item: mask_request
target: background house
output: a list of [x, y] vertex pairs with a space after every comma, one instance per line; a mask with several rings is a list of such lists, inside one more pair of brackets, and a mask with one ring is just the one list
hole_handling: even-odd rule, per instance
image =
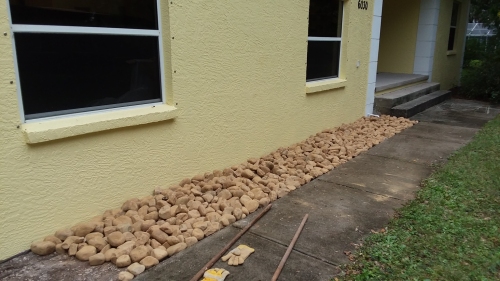
[[350, 122], [373, 111], [377, 95], [423, 83], [438, 82], [443, 90], [458, 84], [469, 1], [438, 0], [334, 1], [319, 0], [235, 1], [174, 1], [6, 0], [0, 2], [0, 95], [1, 161], [0, 209], [0, 260], [27, 249], [31, 242], [60, 228], [69, 226], [120, 205], [126, 199], [145, 196], [155, 187], [176, 184], [183, 178], [233, 165], [301, 140], [316, 132]]

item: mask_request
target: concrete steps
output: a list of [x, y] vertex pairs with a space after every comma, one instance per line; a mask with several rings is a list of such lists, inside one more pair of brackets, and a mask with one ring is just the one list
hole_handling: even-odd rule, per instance
[[405, 103], [396, 106], [391, 109], [391, 115], [398, 117], [403, 117], [408, 118], [429, 108], [442, 102], [451, 97], [451, 91], [444, 90], [440, 90], [420, 97]]
[[412, 85], [382, 94], [375, 97], [374, 110], [376, 113], [396, 116], [401, 117], [410, 117], [420, 112], [445, 100], [450, 97], [450, 91], [440, 91], [440, 84], [432, 82], [419, 83], [421, 84]]

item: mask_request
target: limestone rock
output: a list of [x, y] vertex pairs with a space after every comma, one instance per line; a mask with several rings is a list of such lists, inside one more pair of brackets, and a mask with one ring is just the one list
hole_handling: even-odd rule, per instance
[[139, 275], [140, 274], [145, 271], [145, 266], [138, 263], [139, 262], [134, 262], [134, 263], [127, 267], [127, 271], [131, 273], [135, 276]]
[[243, 204], [245, 207], [249, 212], [249, 213], [253, 213], [259, 206], [259, 201], [255, 200], [249, 200], [251, 201], [247, 201]]
[[126, 271], [123, 271], [118, 274], [118, 280], [121, 281], [128, 281], [132, 280], [135, 276], [131, 273]]
[[122, 250], [126, 254], [130, 254], [130, 253], [136, 246], [136, 242], [134, 241], [128, 241], [123, 244], [117, 247], [117, 249]]
[[194, 228], [191, 235], [197, 239], [198, 241], [203, 239], [205, 236], [205, 235], [202, 229], [196, 228]]
[[92, 266], [100, 265], [104, 263], [105, 261], [105, 255], [102, 253], [98, 253], [89, 257], [89, 264]]
[[61, 229], [57, 231], [56, 231], [54, 235], [56, 237], [62, 241], [64, 241], [70, 236], [74, 236], [74, 232], [70, 229]]
[[77, 243], [81, 243], [85, 240], [84, 239], [83, 237], [75, 236], [70, 236], [66, 238], [63, 243], [62, 246], [63, 249], [69, 249], [70, 245], [74, 243], [79, 244]]
[[72, 232], [73, 230], [75, 236], [85, 237], [86, 235], [94, 231], [96, 225], [95, 222], [84, 222], [86, 223], [81, 223], [76, 225], [72, 228]]
[[77, 259], [84, 261], [88, 261], [90, 257], [96, 254], [97, 253], [97, 249], [93, 246], [88, 246], [90, 245], [82, 247], [75, 255]]
[[160, 261], [167, 257], [168, 256], [168, 252], [163, 247], [159, 247], [153, 250], [151, 255], [155, 258]]
[[76, 255], [76, 254], [78, 250], [78, 244], [74, 243], [72, 244], [71, 244], [68, 250], [68, 255], [72, 256]]
[[156, 240], [160, 243], [162, 244], [166, 242], [168, 237], [167, 233], [166, 233], [160, 229], [154, 229], [154, 230], [150, 232], [150, 236]]
[[185, 242], [187, 246], [188, 247], [189, 247], [193, 245], [198, 242], [198, 239], [196, 237], [192, 236], [193, 237], [189, 237], [185, 238]]
[[57, 245], [57, 244], [61, 244], [62, 242], [62, 240], [61, 240], [55, 236], [54, 235], [50, 235], [46, 237], [45, 236], [44, 241], [48, 241], [52, 242]]
[[107, 237], [108, 243], [113, 247], [117, 247], [126, 242], [125, 237], [122, 232], [116, 231], [112, 233], [110, 233]]
[[117, 258], [115, 263], [118, 268], [126, 267], [130, 265], [131, 263], [131, 259], [129, 255], [122, 255]]
[[39, 255], [47, 255], [51, 254], [55, 251], [56, 247], [56, 245], [54, 242], [50, 241], [38, 241], [40, 242], [35, 242], [31, 244], [31, 251], [36, 254]]
[[113, 226], [117, 226], [121, 224], [128, 224], [132, 225], [132, 223], [133, 223], [131, 218], [125, 215], [123, 215], [118, 217], [112, 220], [114, 221], [112, 222]]
[[140, 264], [144, 265], [146, 269], [147, 269], [156, 265], [159, 263], [159, 260], [154, 257], [150, 256], [148, 256], [144, 258], [140, 261]]
[[205, 236], [208, 236], [214, 233], [220, 229], [220, 224], [217, 222], [210, 222], [207, 228], [204, 232]]
[[178, 243], [178, 244], [171, 246], [167, 249], [167, 252], [169, 256], [172, 256], [177, 253], [187, 248], [187, 244], [185, 243]]
[[87, 242], [87, 243], [92, 246], [96, 247], [97, 250], [100, 251], [107, 245], [108, 245], [107, 241], [102, 237], [95, 237], [91, 239]]
[[145, 257], [149, 255], [149, 249], [145, 246], [141, 245], [133, 249], [130, 253], [130, 257], [132, 262], [138, 262], [144, 258]]

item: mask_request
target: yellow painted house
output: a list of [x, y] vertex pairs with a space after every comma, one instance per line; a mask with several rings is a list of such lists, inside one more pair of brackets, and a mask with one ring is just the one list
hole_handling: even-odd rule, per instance
[[0, 261], [28, 249], [31, 242], [53, 232], [121, 205], [126, 199], [148, 195], [156, 186], [166, 187], [187, 177], [240, 163], [302, 140], [319, 131], [353, 121], [365, 115], [386, 110], [376, 103], [393, 92], [432, 84], [444, 91], [458, 85], [463, 55], [469, 0], [230, 0], [0, 0], [0, 148], [2, 157], [0, 171]]

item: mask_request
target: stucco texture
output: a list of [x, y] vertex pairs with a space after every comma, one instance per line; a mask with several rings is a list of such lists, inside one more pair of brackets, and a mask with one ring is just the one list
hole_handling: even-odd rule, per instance
[[458, 25], [456, 33], [454, 48], [452, 52], [448, 52], [448, 42], [452, 12], [453, 0], [441, 0], [435, 49], [434, 58], [432, 80], [441, 84], [441, 89], [449, 89], [458, 86], [460, 82], [461, 69], [465, 40], [465, 36], [468, 19], [468, 12], [470, 1], [459, 1], [461, 4], [459, 10]]
[[405, 73], [412, 74], [413, 72], [417, 35], [420, 6], [420, 0], [384, 0], [383, 5], [379, 51], [378, 72]]
[[341, 74], [346, 81], [345, 87], [311, 94], [305, 92], [308, 0], [291, 1], [287, 0], [224, 1], [208, 0], [178, 1], [161, 1], [168, 98], [166, 103], [177, 106], [177, 117], [172, 120], [88, 134], [30, 145], [26, 143], [19, 128], [20, 117], [6, 1], [0, 1], [0, 91], [1, 167], [0, 226], [0, 259], [4, 259], [29, 248], [30, 243], [52, 233], [59, 228], [66, 227], [100, 214], [107, 209], [119, 207], [125, 199], [147, 196], [155, 187], [176, 184], [183, 178], [240, 163], [251, 157], [258, 157], [282, 146], [293, 144], [323, 129], [353, 121], [364, 114], [367, 85], [371, 23], [373, 12], [371, 4], [368, 11], [357, 9], [357, 1], [345, 1], [344, 35]]

